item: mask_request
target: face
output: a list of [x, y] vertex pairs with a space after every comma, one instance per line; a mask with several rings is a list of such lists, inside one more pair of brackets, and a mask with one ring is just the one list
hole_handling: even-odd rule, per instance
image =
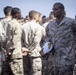
[[54, 5], [53, 8], [53, 13], [56, 18], [63, 16], [62, 15], [62, 11], [60, 10], [58, 5]]
[[46, 18], [43, 18], [42, 21], [44, 24], [46, 22]]
[[39, 19], [39, 14], [37, 13], [35, 17], [37, 22]]
[[21, 19], [21, 12], [20, 10], [17, 14], [18, 19]]
[[38, 14], [38, 22], [40, 23], [42, 20], [42, 15], [40, 14]]
[[39, 20], [41, 23], [42, 19], [42, 15], [40, 15]]

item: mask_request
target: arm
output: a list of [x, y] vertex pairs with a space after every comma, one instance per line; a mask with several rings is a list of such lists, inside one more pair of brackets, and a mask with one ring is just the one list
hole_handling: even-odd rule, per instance
[[[12, 25], [11, 33], [12, 39], [11, 37], [11, 41], [13, 48], [14, 48], [18, 50], [20, 50], [21, 49], [21, 35], [22, 31], [19, 23], [14, 24], [16, 25]], [[20, 48], [20, 49], [19, 49], [19, 48]]]
[[6, 34], [2, 25], [0, 21], [0, 41], [5, 42], [5, 41], [7, 38], [6, 39]]
[[24, 51], [28, 51], [28, 50], [25, 45], [26, 45], [25, 38], [25, 33], [23, 27], [22, 30], [21, 39], [22, 51], [26, 50]]

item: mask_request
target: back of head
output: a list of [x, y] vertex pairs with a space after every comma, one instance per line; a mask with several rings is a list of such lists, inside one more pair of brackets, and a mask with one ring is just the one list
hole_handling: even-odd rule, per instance
[[8, 6], [4, 7], [4, 12], [5, 16], [7, 16], [11, 14], [12, 7], [11, 6]]
[[25, 18], [25, 19], [30, 20], [29, 16], [27, 15]]
[[44, 16], [43, 14], [42, 19], [46, 18], [45, 14]]
[[34, 19], [37, 14], [38, 14], [37, 11], [33, 10], [32, 9], [29, 13], [29, 16], [30, 20]]
[[18, 8], [16, 7], [12, 9], [11, 13], [13, 18], [21, 19], [21, 10]]

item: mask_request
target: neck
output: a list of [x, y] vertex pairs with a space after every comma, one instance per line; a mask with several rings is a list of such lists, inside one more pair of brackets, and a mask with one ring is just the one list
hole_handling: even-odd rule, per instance
[[35, 21], [36, 23], [36, 20], [32, 19], [29, 21]]
[[10, 15], [8, 15], [4, 17], [8, 18], [12, 18], [12, 16]]
[[63, 14], [61, 17], [56, 18], [56, 20], [58, 24], [63, 20], [64, 16]]

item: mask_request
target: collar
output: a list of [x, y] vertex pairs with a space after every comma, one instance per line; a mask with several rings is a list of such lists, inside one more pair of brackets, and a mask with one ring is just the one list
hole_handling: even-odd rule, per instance
[[58, 24], [56, 20], [55, 21], [55, 22], [58, 27], [64, 24], [66, 20], [66, 17], [64, 17], [62, 21]]

